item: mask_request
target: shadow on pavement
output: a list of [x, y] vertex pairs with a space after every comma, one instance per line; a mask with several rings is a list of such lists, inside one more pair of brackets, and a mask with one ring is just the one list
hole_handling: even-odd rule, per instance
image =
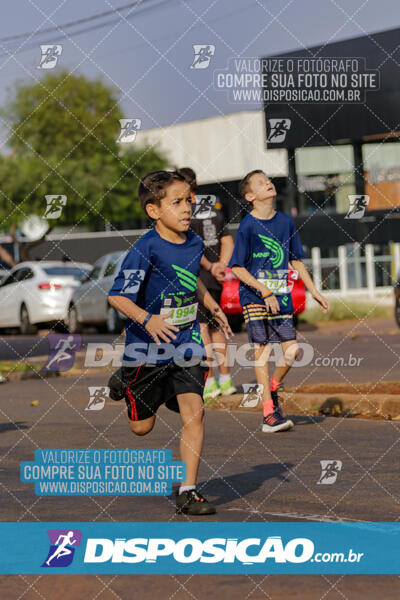
[[5, 423], [0, 423], [0, 434], [9, 431], [13, 431], [23, 429], [29, 429], [30, 425], [25, 425], [24, 422], [9, 422]]
[[265, 481], [269, 479], [275, 478], [281, 481], [287, 481], [285, 473], [294, 466], [292, 463], [272, 463], [266, 464], [264, 463], [253, 467], [248, 471], [220, 478], [211, 479], [204, 484], [200, 484], [198, 488], [200, 492], [213, 497], [213, 504], [217, 505], [221, 505], [245, 496], [252, 493], [262, 487]]

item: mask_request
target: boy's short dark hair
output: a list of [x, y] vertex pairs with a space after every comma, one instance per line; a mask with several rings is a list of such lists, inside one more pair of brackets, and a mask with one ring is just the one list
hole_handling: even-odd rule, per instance
[[251, 177], [255, 174], [263, 174], [265, 175], [264, 171], [258, 169], [250, 172], [240, 181], [239, 186], [239, 193], [244, 199], [246, 195], [250, 190], [250, 181]]
[[189, 167], [182, 167], [184, 168], [177, 169], [177, 172], [181, 174], [189, 185], [192, 192], [195, 192], [197, 188], [197, 179], [195, 171]]
[[138, 197], [142, 208], [147, 213], [146, 208], [147, 204], [154, 204], [160, 207], [161, 200], [166, 194], [166, 188], [175, 181], [186, 181], [183, 175], [176, 171], [165, 171], [162, 170], [158, 171], [152, 172], [143, 177], [139, 184], [138, 191]]

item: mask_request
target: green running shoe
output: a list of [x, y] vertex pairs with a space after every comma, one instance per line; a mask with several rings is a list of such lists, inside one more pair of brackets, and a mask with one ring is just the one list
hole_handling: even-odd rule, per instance
[[228, 378], [223, 384], [219, 383], [220, 391], [221, 389], [221, 394], [224, 396], [233, 394], [237, 392], [237, 390], [233, 383], [232, 378]]
[[203, 392], [203, 398], [205, 402], [212, 400], [213, 400], [220, 395], [221, 395], [221, 390], [219, 385], [217, 381], [215, 380], [210, 384], [205, 386]]

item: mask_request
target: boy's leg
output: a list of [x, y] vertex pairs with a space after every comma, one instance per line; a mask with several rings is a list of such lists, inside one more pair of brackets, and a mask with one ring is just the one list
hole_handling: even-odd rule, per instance
[[216, 512], [215, 507], [196, 491], [196, 484], [201, 453], [203, 445], [204, 431], [204, 411], [202, 398], [199, 394], [193, 393], [176, 394], [182, 420], [182, 429], [180, 443], [180, 450], [181, 458], [186, 464], [186, 477], [185, 481], [181, 483], [179, 493], [177, 493], [177, 512], [182, 513], [196, 515], [214, 514]]
[[177, 399], [180, 411], [182, 422], [182, 429], [180, 443], [180, 450], [181, 458], [186, 464], [186, 479], [180, 486], [195, 486], [196, 482], [203, 442], [204, 432], [204, 411], [202, 399], [198, 394], [186, 393], [177, 395]]
[[204, 388], [204, 397], [203, 395], [205, 401], [212, 400], [221, 394], [221, 391], [218, 384], [218, 367], [211, 367], [213, 359], [212, 342], [210, 335], [210, 328], [207, 322], [200, 322], [200, 328], [202, 340], [206, 350], [207, 355], [206, 360], [207, 363], [210, 367], [210, 372], [207, 378], [206, 386]]
[[156, 418], [156, 414], [146, 419], [139, 421], [133, 421], [129, 419], [128, 412], [127, 408], [125, 406], [124, 412], [125, 416], [129, 423], [130, 428], [133, 433], [139, 436], [142, 436], [147, 434], [153, 429]]
[[269, 387], [268, 366], [268, 360], [270, 353], [270, 347], [262, 344], [254, 344], [255, 373], [258, 386], [262, 386], [263, 410], [264, 417], [268, 415], [274, 411], [273, 401], [272, 400]]
[[223, 395], [229, 395], [234, 393], [237, 391], [229, 374], [229, 368], [227, 364], [227, 341], [223, 332], [219, 329], [210, 325], [209, 328], [212, 344], [219, 356], [219, 379], [218, 381]]
[[288, 420], [280, 413], [276, 412], [272, 396], [270, 390], [268, 372], [268, 360], [270, 352], [270, 346], [258, 344], [254, 344], [255, 356], [255, 369], [257, 384], [263, 386], [263, 390], [262, 394], [263, 400], [263, 420], [262, 431], [266, 433], [270, 433], [287, 430], [293, 427], [292, 421]]
[[295, 359], [297, 358], [299, 350], [298, 345], [296, 340], [288, 340], [290, 341], [281, 342], [282, 353], [282, 357], [279, 363], [274, 372], [272, 377], [275, 382], [279, 384], [281, 383], [286, 375], [289, 371]]

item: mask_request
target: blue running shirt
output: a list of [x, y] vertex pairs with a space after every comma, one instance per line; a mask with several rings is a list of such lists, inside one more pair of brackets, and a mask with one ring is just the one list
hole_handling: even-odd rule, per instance
[[180, 244], [168, 241], [161, 237], [155, 228], [145, 234], [128, 252], [115, 279], [109, 294], [126, 297], [142, 308], [153, 314], [173, 312], [168, 321], [180, 329], [175, 333], [177, 337], [168, 343], [161, 339], [161, 347], [157, 346], [155, 341], [141, 324], [128, 318], [126, 322], [126, 337], [123, 361], [147, 364], [163, 364], [173, 360], [194, 357], [205, 357], [205, 353], [197, 317], [198, 302], [197, 293], [197, 282], [204, 245], [203, 240], [196, 234], [189, 231], [185, 242]]
[[[246, 268], [251, 275], [262, 282], [275, 294], [280, 306], [280, 314], [292, 314], [294, 310], [290, 290], [288, 284], [288, 264], [290, 260], [303, 259], [305, 255], [292, 218], [278, 210], [271, 219], [259, 219], [249, 214], [241, 221], [235, 240], [234, 252], [229, 263], [229, 267], [238, 266]], [[260, 292], [240, 281], [239, 290], [240, 303], [242, 307], [249, 303], [263, 303]]]

